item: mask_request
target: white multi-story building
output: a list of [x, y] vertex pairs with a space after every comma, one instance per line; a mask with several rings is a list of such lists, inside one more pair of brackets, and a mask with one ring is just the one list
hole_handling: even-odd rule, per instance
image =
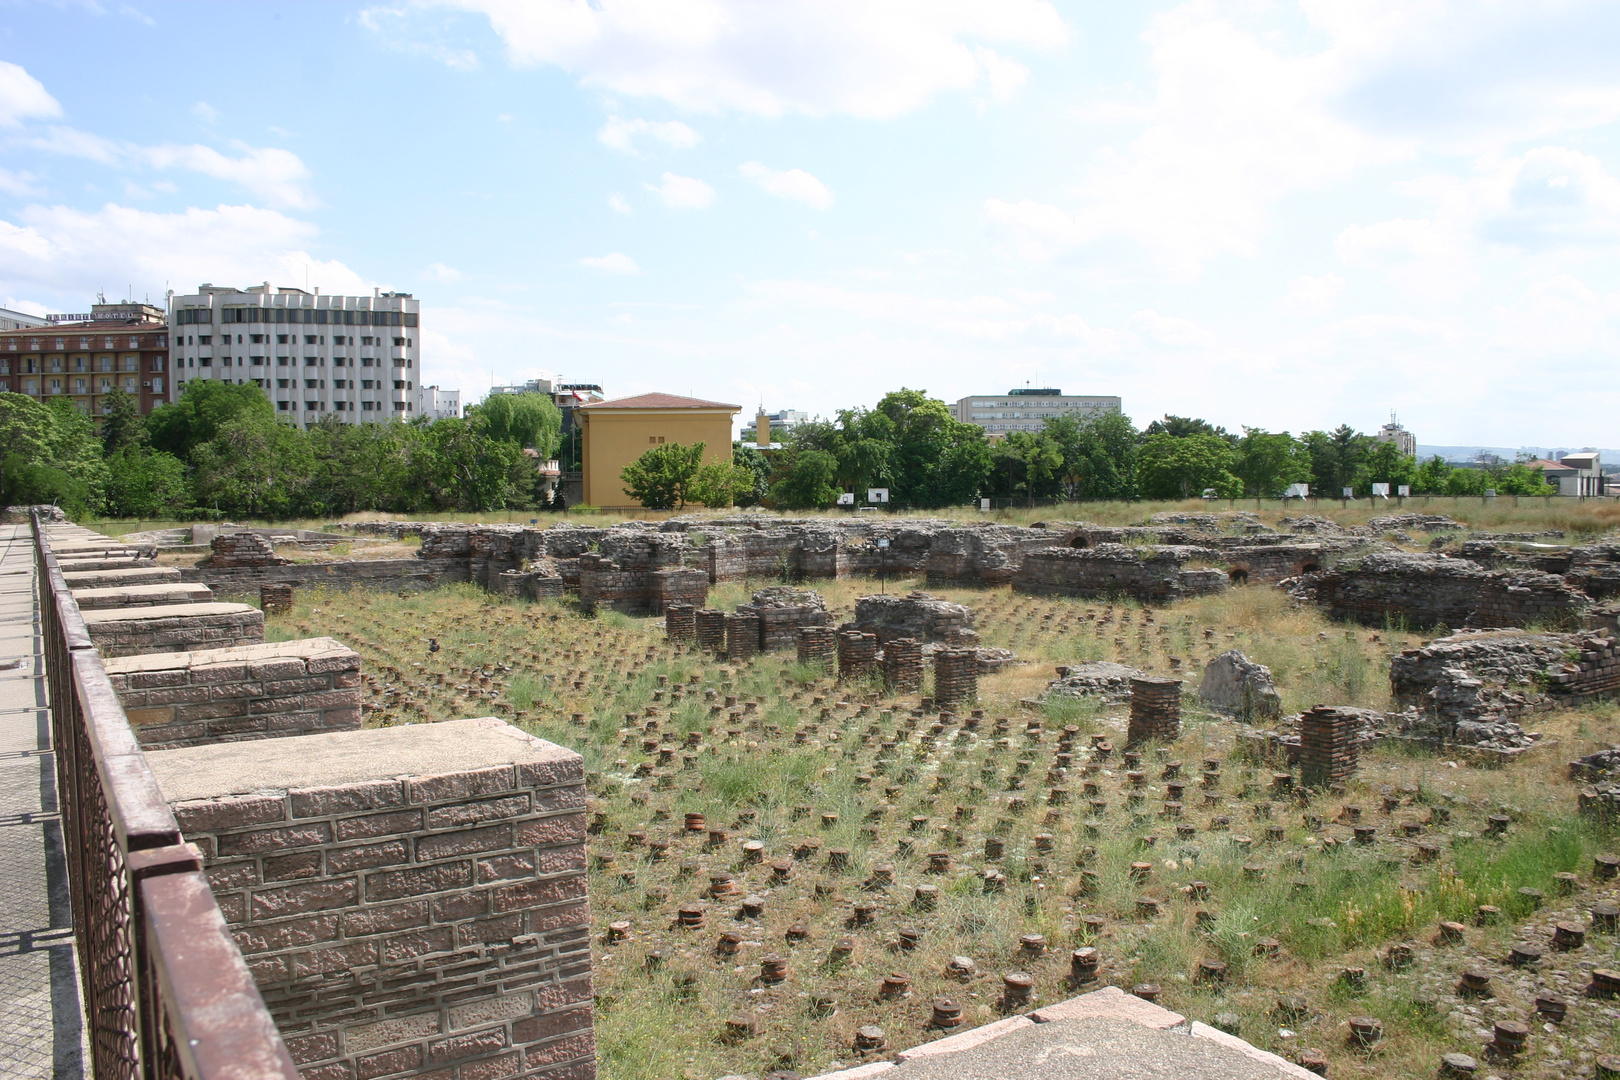
[[1021, 431], [1034, 432], [1042, 429], [1048, 419], [1064, 415], [1090, 416], [1108, 412], [1121, 412], [1123, 400], [1117, 396], [1095, 395], [1064, 395], [1060, 389], [1052, 388], [1033, 389], [1012, 389], [1000, 396], [981, 395], [960, 399], [955, 406], [956, 418], [961, 422], [977, 425], [990, 434], [1003, 435]]
[[332, 415], [351, 423], [397, 418], [410, 419], [416, 416], [420, 370], [420, 302], [408, 294], [375, 292], [372, 297], [327, 295], [298, 289], [272, 287], [268, 283], [242, 290], [203, 283], [195, 294], [168, 297], [174, 399], [195, 379], [219, 379], [263, 388], [280, 414], [303, 427]]
[[460, 418], [461, 414], [460, 390], [441, 390], [437, 385], [421, 386], [418, 392], [417, 415], [423, 416], [430, 420]]
[[1374, 440], [1380, 443], [1393, 443], [1402, 454], [1409, 457], [1416, 457], [1417, 447], [1415, 436], [1400, 424], [1392, 411], [1390, 421], [1381, 428]]

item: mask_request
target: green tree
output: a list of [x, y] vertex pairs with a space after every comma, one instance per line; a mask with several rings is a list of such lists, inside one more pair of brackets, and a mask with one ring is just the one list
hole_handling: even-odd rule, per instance
[[170, 454], [126, 446], [112, 453], [107, 460], [109, 475], [107, 494], [107, 511], [115, 517], [147, 518], [164, 518], [178, 514], [189, 505], [190, 489], [182, 462]]
[[650, 448], [623, 469], [621, 473], [625, 493], [638, 501], [646, 508], [657, 510], [681, 509], [690, 498], [690, 486], [701, 465], [705, 442], [690, 444], [669, 443]]
[[1444, 493], [1449, 475], [1452, 470], [1450, 465], [1439, 454], [1415, 467], [1412, 483], [1414, 494], [1435, 495]]
[[1043, 432], [1060, 448], [1064, 458], [1061, 481], [1065, 497], [1072, 499], [1133, 499], [1136, 495], [1136, 465], [1140, 436], [1129, 417], [1116, 412], [1106, 412], [1081, 418], [1069, 415], [1048, 419]]
[[1234, 497], [1242, 493], [1242, 482], [1230, 471], [1237, 453], [1225, 438], [1212, 434], [1196, 434], [1178, 438], [1166, 432], [1148, 436], [1143, 442], [1138, 460], [1138, 487], [1145, 498], [1183, 499], [1197, 496], [1207, 489], [1213, 489], [1222, 497]]
[[467, 418], [477, 432], [491, 439], [513, 443], [519, 448], [535, 449], [542, 461], [554, 457], [560, 443], [562, 415], [550, 395], [534, 393], [519, 394], [491, 394], [481, 403], [466, 409]]
[[413, 452], [424, 437], [426, 425], [395, 420], [349, 424], [329, 415], [306, 433], [317, 465], [305, 501], [309, 513], [320, 515], [338, 515], [362, 511], [405, 512], [433, 508], [429, 492], [412, 483], [410, 463]]
[[243, 410], [218, 429], [212, 438], [192, 448], [194, 498], [198, 506], [211, 506], [226, 514], [273, 518], [291, 515], [304, 496], [316, 466], [307, 434], [263, 410]]
[[1004, 441], [1003, 446], [1022, 466], [1024, 496], [1032, 504], [1035, 497], [1049, 497], [1058, 493], [1064, 462], [1063, 450], [1045, 431], [1035, 432], [1014, 432]]
[[412, 481], [421, 485], [437, 508], [477, 512], [506, 509], [520, 493], [526, 498], [530, 492], [524, 477], [528, 461], [516, 443], [484, 437], [469, 421], [450, 417], [424, 426], [410, 453]]
[[821, 449], [789, 449], [778, 459], [779, 463], [771, 489], [771, 500], [778, 509], [822, 509], [834, 504], [841, 489], [837, 486], [838, 460], [831, 452]]
[[86, 516], [94, 511], [88, 485], [64, 470], [55, 468], [38, 461], [30, 461], [20, 454], [10, 454], [0, 461], [0, 505], [58, 505], [71, 518]]
[[1400, 485], [1412, 485], [1417, 469], [1416, 459], [1402, 452], [1393, 442], [1375, 442], [1370, 445], [1359, 467], [1354, 484], [1358, 496], [1370, 496], [1372, 483], [1389, 483], [1391, 493], [1397, 493]]
[[42, 404], [23, 394], [0, 393], [0, 452], [5, 454], [5, 499], [10, 503], [55, 502], [75, 517], [96, 512], [103, 507], [107, 481], [107, 467], [91, 419], [67, 398], [54, 398]]
[[110, 457], [124, 448], [141, 448], [147, 445], [149, 438], [145, 417], [141, 416], [138, 399], [116, 386], [102, 398], [103, 412], [101, 426], [101, 439], [105, 456]]
[[1311, 478], [1312, 492], [1319, 497], [1338, 498], [1344, 487], [1354, 487], [1362, 466], [1373, 440], [1368, 436], [1358, 433], [1347, 425], [1341, 425], [1332, 432], [1312, 431], [1305, 434], [1302, 439], [1310, 456], [1312, 474]]
[[732, 463], [709, 463], [699, 467], [688, 486], [688, 495], [690, 499], [712, 509], [728, 508], [736, 504], [741, 492], [753, 493], [754, 473], [748, 468]]
[[1558, 490], [1554, 485], [1548, 482], [1539, 470], [1533, 469], [1523, 462], [1517, 462], [1502, 470], [1495, 480], [1495, 486], [1499, 493], [1506, 495], [1543, 496], [1557, 495]]
[[187, 461], [196, 447], [213, 439], [228, 424], [242, 416], [250, 416], [272, 421], [276, 419], [274, 406], [263, 390], [256, 386], [227, 383], [222, 380], [194, 379], [188, 382], [178, 401], [156, 408], [146, 419], [152, 447]]
[[1227, 432], [1225, 428], [1211, 424], [1203, 419], [1178, 416], [1168, 413], [1162, 419], [1151, 422], [1142, 432], [1144, 438], [1159, 434], [1167, 434], [1178, 438], [1196, 435], [1212, 435], [1233, 443], [1237, 442], [1237, 437]]
[[773, 469], [770, 459], [756, 447], [738, 441], [734, 446], [733, 463], [747, 470], [751, 479], [736, 492], [736, 505], [744, 507], [758, 505], [770, 497], [770, 480]]
[[1245, 427], [1243, 436], [1238, 440], [1236, 459], [1231, 470], [1243, 483], [1244, 494], [1259, 497], [1279, 497], [1291, 484], [1310, 481], [1311, 475], [1310, 456], [1305, 446], [1286, 432], [1271, 433], [1262, 428]]

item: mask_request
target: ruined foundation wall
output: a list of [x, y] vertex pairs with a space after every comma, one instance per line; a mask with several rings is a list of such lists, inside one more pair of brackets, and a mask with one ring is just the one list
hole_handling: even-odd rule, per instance
[[585, 876], [583, 772], [579, 755], [526, 735], [491, 717], [263, 742], [247, 755], [238, 747], [212, 746], [147, 753], [148, 760], [189, 841], [201, 848], [212, 890], [305, 1080], [380, 1080], [391, 1077], [533, 1077], [545, 1080], [590, 1080], [594, 1075], [591, 970]]
[[264, 614], [258, 609], [237, 603], [168, 604], [145, 608], [124, 608], [85, 612], [83, 616], [90, 637], [102, 657], [112, 657], [247, 645], [262, 642], [264, 638]]
[[1013, 580], [1014, 591], [1026, 594], [1091, 598], [1123, 596], [1151, 603], [1168, 603], [1185, 597], [1223, 591], [1227, 586], [1226, 576], [1221, 570], [1184, 568], [1186, 563], [1195, 558], [1214, 559], [1217, 553], [1206, 549], [1170, 546], [1137, 548], [1123, 545], [1105, 544], [1090, 548], [1052, 547], [1027, 554]]

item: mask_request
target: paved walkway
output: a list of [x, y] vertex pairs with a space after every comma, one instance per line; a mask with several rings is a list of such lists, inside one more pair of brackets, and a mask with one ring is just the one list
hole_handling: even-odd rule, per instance
[[85, 1051], [61, 829], [58, 814], [30, 526], [0, 525], [0, 1077], [78, 1080], [82, 1076]]

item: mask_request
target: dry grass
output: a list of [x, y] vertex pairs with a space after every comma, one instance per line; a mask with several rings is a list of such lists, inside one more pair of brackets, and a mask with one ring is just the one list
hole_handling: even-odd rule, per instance
[[[876, 1022], [897, 1050], [936, 1036], [925, 1028], [933, 997], [952, 996], [974, 1024], [998, 1017], [1002, 975], [1020, 969], [1034, 976], [1036, 1003], [1059, 1000], [1075, 992], [1067, 983], [1070, 949], [1095, 944], [1105, 957], [1098, 985], [1158, 982], [1163, 1003], [1207, 1023], [1220, 1014], [1247, 1039], [1283, 1054], [1320, 1046], [1330, 1056], [1332, 1076], [1429, 1076], [1449, 1049], [1479, 1054], [1478, 1034], [1494, 1018], [1527, 1018], [1538, 988], [1584, 976], [1580, 964], [1614, 965], [1614, 938], [1591, 935], [1583, 951], [1556, 955], [1525, 976], [1499, 962], [1515, 938], [1545, 939], [1547, 918], [1518, 909], [1520, 886], [1554, 892], [1552, 874], [1574, 869], [1584, 875], [1582, 895], [1550, 905], [1592, 901], [1591, 856], [1611, 837], [1587, 830], [1573, 815], [1574, 790], [1560, 762], [1615, 738], [1616, 708], [1609, 706], [1549, 716], [1556, 747], [1494, 772], [1440, 759], [1378, 751], [1341, 795], [1318, 794], [1307, 806], [1268, 793], [1274, 765], [1244, 762], [1232, 753], [1236, 725], [1188, 710], [1173, 756], [1189, 777], [1180, 820], [1164, 816], [1164, 764], [1148, 754], [1143, 787], [1133, 792], [1116, 753], [1096, 776], [1100, 813], [1086, 803], [1078, 757], [1071, 773], [1050, 779], [1072, 794], [1064, 806], [1048, 806], [1046, 794], [1061, 725], [1123, 736], [1122, 711], [1070, 705], [1042, 716], [1020, 707], [1051, 675], [1051, 664], [1102, 657], [1168, 672], [1171, 656], [1191, 672], [1228, 647], [1273, 665], [1289, 708], [1322, 702], [1381, 705], [1387, 695], [1387, 654], [1418, 639], [1338, 626], [1255, 586], [1153, 612], [1111, 604], [1115, 620], [1100, 633], [1086, 615], [1111, 605], [1015, 596], [1006, 590], [933, 590], [974, 606], [984, 641], [1033, 660], [980, 683], [984, 721], [974, 733], [950, 724], [930, 748], [921, 737], [934, 720], [867, 687], [840, 687], [798, 669], [790, 657], [764, 656], [746, 666], [669, 648], [657, 621], [614, 615], [581, 619], [568, 605], [502, 601], [463, 585], [405, 597], [301, 592], [295, 611], [269, 620], [271, 638], [330, 633], [354, 644], [376, 681], [368, 690], [376, 724], [498, 713], [586, 757], [599, 828], [589, 841], [599, 1036], [604, 1077], [627, 1080], [759, 1072], [784, 1066], [807, 1074], [858, 1060], [850, 1048], [855, 1027]], [[1569, 1020], [1548, 1032], [1533, 1023], [1533, 1052], [1512, 1074], [1562, 1078], [1597, 1052], [1613, 1052], [1615, 1014], [1603, 1003], [1572, 998]], [[711, 871], [737, 874], [742, 893], [765, 898], [760, 919], [736, 919], [742, 896], [708, 902], [707, 926], [698, 932], [673, 930], [675, 907], [701, 898]], [[1471, 928], [1464, 946], [1428, 944], [1438, 918], [1466, 918], [1479, 903], [1510, 914], [1496, 927]], [[1460, 969], [1484, 963], [1498, 980], [1497, 998], [1465, 1003], [1451, 993]], [[1374, 846], [1328, 848], [1346, 803], [1380, 831]], [[1374, 1052], [1350, 1049], [1344, 1021], [1364, 1014], [1384, 1021], [1385, 1043]], [[871, 581], [811, 582], [840, 614], [875, 586]], [[1387, 971], [1379, 951], [1392, 940], [1418, 942], [1419, 963], [1409, 972]], [[811, 838], [820, 842], [787, 882], [772, 883], [768, 865]], [[728, 1014], [753, 1011], [761, 1019], [757, 1037], [728, 1044], [720, 1031]], [[731, 835], [720, 847], [680, 829], [685, 812], [700, 812]], [[1224, 986], [1203, 986], [1193, 978], [1199, 959], [1219, 958], [1230, 965]], [[912, 978], [910, 998], [879, 1001], [878, 981], [892, 970]], [[769, 952], [788, 958], [786, 983], [759, 983], [760, 958]], [[1486, 815], [1506, 807], [1514, 823], [1506, 839], [1482, 839]], [[700, 748], [676, 749], [667, 765], [643, 749], [644, 738], [675, 746], [697, 732]], [[944, 977], [956, 955], [972, 956], [981, 974], [965, 985]], [[1279, 994], [1302, 994], [1309, 1015], [1285, 1019], [1273, 1011]], [[941, 897], [934, 912], [910, 906], [915, 885], [935, 884]], [[1220, 805], [1205, 806], [1200, 762], [1216, 759], [1220, 775], [1209, 789]], [[864, 883], [879, 864], [892, 864], [895, 885], [870, 891]], [[722, 930], [743, 934], [739, 954], [719, 957], [714, 950]], [[1338, 974], [1346, 967], [1366, 968], [1366, 990], [1352, 993]], [[739, 845], [746, 838], [765, 843], [762, 865], [744, 864]], [[1049, 948], [1039, 957], [1020, 952], [1019, 935], [1041, 933]], [[717, 587], [714, 606], [733, 606], [750, 586]], [[948, 874], [927, 874], [927, 853], [948, 851]], [[621, 942], [606, 941], [607, 924], [624, 919], [634, 928]], [[1442, 845], [1437, 860], [1418, 864], [1417, 839]], [[1137, 899], [1146, 895], [1161, 903], [1153, 920], [1137, 918]], [[1255, 944], [1273, 937], [1281, 944], [1276, 960], [1254, 956]], [[852, 925], [855, 903], [873, 903], [872, 923]], [[827, 851], [850, 850], [850, 866], [827, 867]], [[1103, 915], [1101, 937], [1090, 937], [1082, 916]], [[1005, 853], [986, 858], [984, 838], [999, 836]], [[1131, 862], [1152, 865], [1147, 881], [1131, 881]], [[1188, 881], [1209, 883], [1203, 902], [1185, 893]], [[915, 949], [901, 949], [898, 932], [921, 932]], [[1024, 735], [1031, 717], [1046, 720], [1039, 738]], [[834, 942], [849, 938], [854, 952], [833, 959]], [[1304, 814], [1328, 819], [1320, 833], [1306, 827]], [[808, 939], [790, 944], [787, 932], [803, 923]], [[837, 1011], [827, 1016], [811, 1007], [826, 997]], [[1398, 825], [1412, 821], [1424, 830], [1406, 838]], [[426, 638], [437, 637], [444, 650], [430, 655]], [[1427, 824], [1437, 808], [1450, 824]]]

